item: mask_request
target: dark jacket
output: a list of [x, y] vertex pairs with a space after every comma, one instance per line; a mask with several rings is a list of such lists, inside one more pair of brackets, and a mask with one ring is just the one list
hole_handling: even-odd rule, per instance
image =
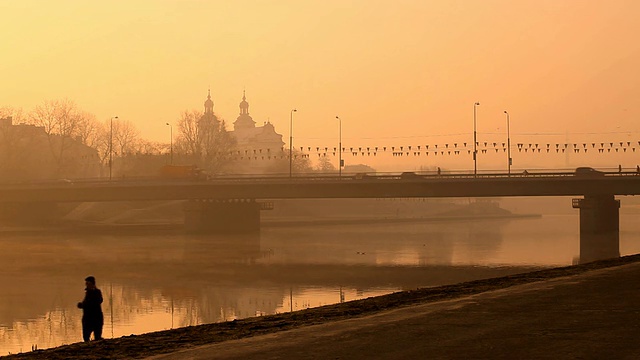
[[83, 301], [77, 304], [79, 308], [83, 309], [83, 318], [102, 319], [103, 316], [101, 306], [103, 299], [101, 291], [97, 288], [93, 289], [89, 289], [85, 289], [86, 293]]

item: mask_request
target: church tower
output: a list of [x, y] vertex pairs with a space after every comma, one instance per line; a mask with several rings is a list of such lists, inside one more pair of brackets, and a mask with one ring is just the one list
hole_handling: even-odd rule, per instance
[[242, 100], [239, 105], [240, 111], [239, 115], [234, 123], [234, 130], [236, 131], [241, 130], [239, 131], [255, 128], [255, 122], [249, 114], [249, 104], [246, 100], [246, 94], [243, 90], [243, 96]]
[[218, 117], [214, 114], [213, 109], [214, 104], [210, 94], [210, 90], [209, 88], [207, 98], [204, 104], [204, 113], [199, 122], [199, 126], [203, 126], [215, 124], [218, 122]]
[[211, 99], [210, 90], [209, 88], [208, 93], [207, 99], [204, 103], [205, 110], [204, 113], [207, 114], [213, 114], [213, 106], [214, 104], [212, 100]]

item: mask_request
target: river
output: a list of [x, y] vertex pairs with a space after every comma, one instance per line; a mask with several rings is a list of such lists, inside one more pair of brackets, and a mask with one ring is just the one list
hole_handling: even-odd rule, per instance
[[[296, 310], [379, 295], [402, 290], [446, 284], [523, 272], [538, 268], [571, 265], [579, 256], [579, 226], [577, 212], [523, 219], [503, 220], [449, 221], [319, 226], [265, 226], [260, 234], [236, 236], [191, 236], [178, 233], [116, 234], [111, 235], [0, 232], [0, 289], [0, 355], [52, 347], [81, 341], [81, 312], [75, 304], [83, 298], [84, 276], [94, 275], [105, 299], [103, 309], [105, 315], [104, 338], [117, 337], [179, 327]], [[640, 253], [640, 225], [635, 214], [621, 211], [620, 251], [622, 255]]]

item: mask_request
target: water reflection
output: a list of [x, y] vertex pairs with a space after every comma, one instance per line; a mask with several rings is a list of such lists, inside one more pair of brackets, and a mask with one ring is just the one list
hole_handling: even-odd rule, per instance
[[[530, 220], [384, 224], [361, 226], [265, 227], [261, 234], [237, 236], [191, 236], [171, 234], [136, 235], [30, 235], [4, 234], [0, 240], [0, 287], [0, 354], [30, 350], [33, 344], [43, 348], [81, 341], [81, 312], [74, 306], [83, 296], [84, 276], [95, 275], [104, 295], [105, 337], [116, 337], [178, 327], [284, 312], [384, 294], [398, 290], [445, 284], [522, 272], [537, 266], [568, 265], [580, 253], [577, 217], [560, 215]], [[632, 218], [621, 217], [621, 253], [638, 252], [640, 228]]]

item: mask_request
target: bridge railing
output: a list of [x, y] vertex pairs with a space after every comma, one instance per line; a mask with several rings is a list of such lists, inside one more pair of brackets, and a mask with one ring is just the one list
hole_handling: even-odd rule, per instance
[[280, 174], [266, 175], [228, 174], [203, 178], [181, 178], [173, 179], [156, 176], [146, 176], [115, 178], [111, 179], [105, 178], [59, 179], [6, 183], [0, 183], [0, 187], [50, 187], [55, 188], [81, 185], [86, 186], [124, 186], [134, 184], [149, 184], [208, 183], [249, 182], [255, 183], [266, 182], [303, 182], [316, 181], [321, 182], [380, 181], [443, 180], [466, 179], [531, 178], [570, 177], [580, 177], [584, 176], [595, 177], [615, 177], [640, 176], [640, 171], [596, 171], [591, 174], [580, 174], [573, 171], [544, 171], [526, 170], [508, 173], [486, 171], [480, 172], [476, 175], [468, 171], [459, 172], [453, 171], [443, 171], [439, 172], [429, 171], [375, 173], [337, 174], [296, 174], [292, 177]]

